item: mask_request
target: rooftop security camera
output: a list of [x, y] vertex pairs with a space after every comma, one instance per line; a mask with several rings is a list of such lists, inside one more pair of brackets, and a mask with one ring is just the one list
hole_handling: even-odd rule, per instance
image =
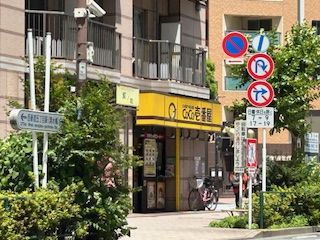
[[87, 0], [87, 6], [90, 12], [91, 13], [95, 15], [96, 17], [100, 17], [106, 14], [106, 12], [93, 0]]

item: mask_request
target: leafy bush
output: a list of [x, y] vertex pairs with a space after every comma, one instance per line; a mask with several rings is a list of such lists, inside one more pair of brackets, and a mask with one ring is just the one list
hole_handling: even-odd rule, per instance
[[6, 138], [0, 140], [0, 190], [11, 190], [19, 192], [24, 190], [27, 188], [32, 187], [33, 183], [32, 170], [32, 139], [30, 133], [23, 132], [21, 133], [14, 133], [10, 135]]
[[309, 225], [307, 217], [306, 217], [302, 215], [297, 215], [290, 218], [286, 218], [279, 224], [275, 224], [270, 226], [269, 228], [272, 229], [286, 228], [295, 227], [300, 227], [307, 226]]
[[210, 227], [227, 228], [245, 228], [248, 222], [248, 217], [247, 215], [243, 215], [241, 216], [229, 216], [221, 220], [216, 221], [218, 220], [212, 221], [209, 225]]
[[80, 214], [81, 211], [80, 206], [74, 203], [75, 197], [79, 186], [72, 184], [61, 191], [56, 187], [48, 189], [40, 189], [34, 192], [26, 191], [22, 192], [18, 195], [13, 192], [0, 192], [0, 235], [2, 239], [7, 239], [11, 240], [20, 239], [28, 239], [33, 236], [42, 237], [47, 236], [51, 236], [51, 239], [58, 239], [54, 236], [67, 232], [75, 231], [79, 237], [84, 236], [87, 232], [87, 226], [81, 221]]

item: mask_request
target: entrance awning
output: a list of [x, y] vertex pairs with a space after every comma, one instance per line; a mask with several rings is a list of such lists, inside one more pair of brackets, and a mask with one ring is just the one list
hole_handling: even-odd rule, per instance
[[137, 112], [137, 118], [136, 125], [152, 125], [165, 126], [177, 128], [183, 128], [200, 130], [211, 131], [220, 131], [222, 122], [221, 119], [221, 106], [220, 104], [198, 99], [183, 97], [166, 95], [157, 93], [140, 93], [139, 106]]

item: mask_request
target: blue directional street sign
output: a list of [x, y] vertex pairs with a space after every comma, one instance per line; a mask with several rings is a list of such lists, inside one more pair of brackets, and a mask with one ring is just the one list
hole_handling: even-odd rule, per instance
[[241, 33], [237, 32], [231, 32], [224, 37], [222, 45], [224, 51], [228, 56], [236, 58], [237, 57], [239, 57], [243, 55], [247, 52], [248, 48], [248, 41], [246, 37]]
[[268, 82], [264, 81], [255, 81], [250, 84], [247, 90], [247, 98], [248, 100], [253, 106], [258, 107], [264, 107], [269, 105], [272, 101], [274, 97], [274, 91], [272, 87]]
[[254, 50], [254, 51], [259, 52], [266, 52], [270, 45], [270, 42], [268, 37], [264, 35], [261, 34], [254, 37], [252, 41], [252, 46]]

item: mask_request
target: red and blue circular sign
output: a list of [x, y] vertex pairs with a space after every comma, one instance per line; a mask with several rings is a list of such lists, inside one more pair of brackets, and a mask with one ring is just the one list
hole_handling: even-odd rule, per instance
[[247, 90], [247, 98], [248, 100], [253, 106], [258, 107], [263, 107], [267, 106], [273, 101], [274, 95], [274, 91], [272, 85], [266, 81], [253, 81], [249, 86]]
[[247, 70], [249, 74], [253, 79], [258, 80], [264, 80], [270, 77], [272, 74], [274, 70], [274, 62], [272, 58], [268, 55], [264, 53], [256, 53], [250, 57], [247, 63]]
[[248, 41], [247, 39], [242, 33], [238, 32], [231, 32], [224, 37], [222, 45], [224, 52], [229, 56], [234, 58], [243, 56], [248, 50]]

